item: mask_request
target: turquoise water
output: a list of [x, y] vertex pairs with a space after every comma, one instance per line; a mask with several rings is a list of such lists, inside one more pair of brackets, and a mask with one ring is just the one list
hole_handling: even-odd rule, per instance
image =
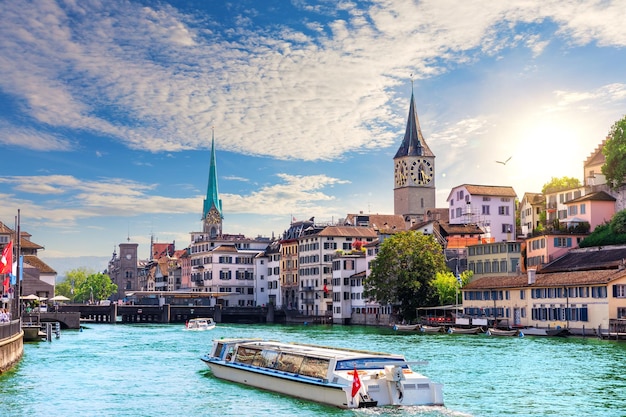
[[[274, 416], [434, 416], [626, 416], [626, 343], [576, 338], [489, 337], [482, 335], [449, 335], [397, 334], [390, 330], [355, 326], [220, 325], [210, 332], [186, 332], [181, 325], [117, 325], [95, 324], [81, 332], [66, 330], [54, 341], [25, 344], [24, 357], [16, 369], [0, 376], [0, 416]], [[212, 339], [222, 337], [257, 337], [399, 353], [405, 354], [409, 360], [428, 360], [428, 364], [417, 370], [444, 384], [445, 408], [429, 407], [381, 408], [354, 410], [342, 410], [214, 379], [199, 358], [208, 350]]]

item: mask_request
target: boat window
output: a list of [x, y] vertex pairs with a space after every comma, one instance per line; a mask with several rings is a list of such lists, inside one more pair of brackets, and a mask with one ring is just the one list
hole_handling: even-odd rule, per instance
[[323, 379], [327, 378], [329, 364], [329, 360], [320, 358], [309, 357], [305, 357], [301, 365], [299, 374], [303, 375]]
[[216, 347], [214, 351], [214, 357], [223, 358], [224, 353], [225, 349], [225, 345], [222, 343], [217, 343]]
[[363, 358], [344, 360], [338, 361], [334, 370], [353, 370], [355, 367], [360, 370], [377, 369], [384, 369], [384, 366], [389, 365], [402, 365], [403, 368], [408, 368], [406, 361], [400, 358], [378, 357], [374, 357], [370, 358]]
[[278, 358], [278, 352], [274, 351], [265, 350], [261, 352], [261, 354], [256, 356], [253, 362], [253, 365], [266, 368], [274, 368], [276, 361], [277, 356]]
[[259, 355], [261, 351], [257, 348], [251, 348], [240, 346], [237, 351], [236, 360], [237, 363], [251, 364], [254, 360], [256, 355]]
[[282, 352], [279, 357], [276, 365], [276, 369], [287, 372], [298, 373], [303, 360], [303, 356], [289, 353]]

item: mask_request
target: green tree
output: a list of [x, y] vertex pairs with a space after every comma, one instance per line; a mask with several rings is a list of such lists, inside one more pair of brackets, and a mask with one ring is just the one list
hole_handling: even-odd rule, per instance
[[439, 301], [440, 305], [457, 304], [457, 294], [461, 297], [460, 288], [469, 283], [473, 275], [472, 271], [468, 270], [459, 274], [461, 280], [460, 284], [459, 281], [453, 273], [449, 271], [442, 272], [438, 272], [434, 281], [433, 282]]
[[419, 232], [409, 231], [398, 233], [382, 242], [378, 255], [372, 262], [370, 276], [364, 281], [364, 290], [365, 296], [374, 299], [383, 304], [392, 304], [399, 305], [400, 309], [399, 313], [402, 318], [410, 321], [416, 317], [416, 308], [422, 306], [433, 306], [437, 301], [436, 288], [432, 285], [437, 273], [446, 270], [445, 259], [440, 245], [432, 235], [425, 235]]
[[[75, 301], [84, 303], [92, 300], [97, 301], [105, 299], [117, 291], [117, 285], [113, 283], [108, 275], [101, 273], [96, 273], [92, 270], [83, 268], [68, 271], [66, 280], [70, 286], [70, 295], [63, 294]], [[71, 292], [73, 288], [73, 295]]]
[[611, 188], [615, 189], [621, 186], [624, 182], [624, 178], [626, 175], [626, 116], [613, 124], [602, 150], [605, 158], [605, 164], [601, 167], [602, 172], [606, 179], [607, 183]]
[[543, 194], [550, 193], [581, 187], [580, 179], [565, 176], [560, 178], [552, 177], [550, 181], [543, 186], [542, 191]]
[[62, 295], [69, 298], [71, 301], [73, 298], [73, 296], [71, 284], [66, 277], [64, 280], [60, 282], [55, 285], [55, 295]]

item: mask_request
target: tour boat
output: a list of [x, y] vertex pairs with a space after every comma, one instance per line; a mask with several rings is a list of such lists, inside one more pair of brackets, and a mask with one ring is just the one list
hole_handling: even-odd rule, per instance
[[200, 331], [211, 330], [215, 328], [216, 324], [212, 318], [193, 318], [186, 322], [185, 330]]
[[320, 346], [297, 343], [286, 343], [256, 339], [220, 339], [214, 341], [211, 352], [201, 358], [208, 366], [215, 377], [295, 397], [343, 408], [355, 408], [394, 405], [399, 406], [431, 405], [436, 406], [443, 405], [443, 386], [410, 368], [410, 363], [401, 355]]

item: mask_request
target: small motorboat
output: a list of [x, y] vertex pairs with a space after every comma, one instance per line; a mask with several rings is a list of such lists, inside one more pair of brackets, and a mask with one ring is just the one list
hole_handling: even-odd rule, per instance
[[515, 329], [509, 330], [494, 328], [489, 328], [486, 333], [489, 336], [517, 336], [519, 333], [519, 331]]
[[479, 327], [472, 327], [468, 328], [464, 327], [451, 327], [447, 330], [449, 334], [477, 334], [481, 332], [483, 330]]
[[421, 326], [420, 327], [420, 331], [423, 333], [440, 333], [442, 329], [442, 327], [440, 326], [433, 326], [423, 325]]
[[411, 331], [415, 331], [419, 330], [420, 325], [418, 324], [395, 324], [392, 328], [396, 331], [405, 331], [403, 332]]
[[186, 322], [185, 330], [200, 331], [211, 330], [215, 328], [216, 324], [212, 318], [193, 318]]

